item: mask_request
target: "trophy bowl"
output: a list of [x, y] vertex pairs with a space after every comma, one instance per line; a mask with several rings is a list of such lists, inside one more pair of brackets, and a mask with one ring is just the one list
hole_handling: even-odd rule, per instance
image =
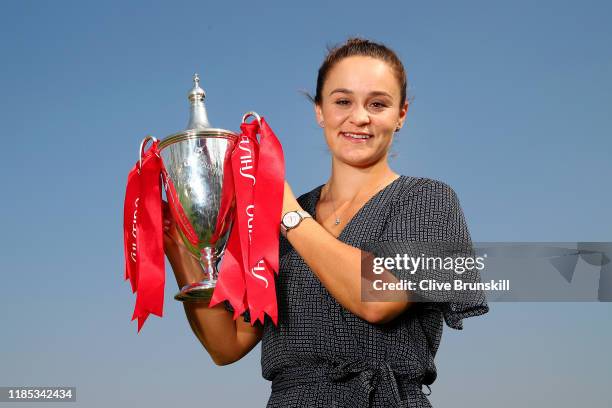
[[161, 141], [159, 146], [166, 173], [164, 185], [166, 196], [182, 240], [189, 252], [197, 258], [202, 269], [200, 281], [184, 286], [174, 299], [182, 301], [210, 301], [218, 275], [217, 264], [223, 254], [232, 223], [234, 200], [233, 196], [228, 208], [221, 215], [224, 177], [238, 135], [225, 130], [212, 128], [202, 130], [192, 129], [172, 135]]

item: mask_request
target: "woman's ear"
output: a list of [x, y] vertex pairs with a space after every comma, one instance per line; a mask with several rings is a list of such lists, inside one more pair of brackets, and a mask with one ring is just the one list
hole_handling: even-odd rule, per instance
[[399, 122], [400, 122], [399, 126], [401, 127], [403, 125], [403, 121], [404, 122], [409, 108], [409, 104], [408, 101], [405, 101], [403, 106], [401, 107], [399, 117]]
[[318, 123], [321, 127], [324, 127], [324, 120], [322, 112], [321, 106], [315, 103], [314, 105], [316, 117], [316, 119]]

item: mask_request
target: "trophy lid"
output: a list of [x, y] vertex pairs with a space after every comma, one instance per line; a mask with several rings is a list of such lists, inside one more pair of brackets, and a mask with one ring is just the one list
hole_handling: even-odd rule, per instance
[[208, 118], [204, 101], [206, 94], [204, 90], [200, 86], [200, 77], [196, 72], [193, 77], [193, 88], [189, 91], [188, 96], [191, 105], [189, 121], [186, 130], [202, 130], [211, 128]]
[[200, 76], [196, 73], [193, 77], [193, 87], [188, 93], [188, 99], [190, 103], [190, 114], [189, 121], [185, 130], [172, 134], [161, 141], [159, 145], [160, 150], [173, 144], [186, 140], [203, 137], [210, 137], [230, 139], [235, 140], [238, 136], [236, 133], [225, 129], [212, 128], [209, 121], [204, 101], [206, 94], [204, 90], [200, 87]]

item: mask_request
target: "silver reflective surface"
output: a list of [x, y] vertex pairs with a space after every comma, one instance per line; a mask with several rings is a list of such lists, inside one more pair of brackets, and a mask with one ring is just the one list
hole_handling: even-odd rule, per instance
[[[233, 211], [228, 211], [226, 217], [218, 222], [224, 176], [224, 169], [232, 169], [229, 165], [230, 156], [236, 139], [235, 135], [230, 132], [214, 129], [208, 129], [200, 131], [188, 131], [169, 137], [161, 142], [160, 149], [163, 162], [169, 177], [176, 191], [178, 202], [172, 199], [170, 192], [166, 188], [166, 194], [170, 205], [175, 206], [179, 204], [196, 234], [198, 241], [196, 246], [192, 245], [185, 236], [186, 232], [179, 228], [185, 244], [193, 254], [203, 261], [203, 253], [209, 253], [214, 258], [218, 258], [225, 247], [232, 221]], [[215, 233], [220, 238], [215, 242], [210, 241]], [[215, 265], [202, 265], [207, 269]], [[219, 224], [219, 231], [214, 230]], [[205, 251], [206, 247], [214, 250]], [[217, 279], [212, 276], [208, 279]]]

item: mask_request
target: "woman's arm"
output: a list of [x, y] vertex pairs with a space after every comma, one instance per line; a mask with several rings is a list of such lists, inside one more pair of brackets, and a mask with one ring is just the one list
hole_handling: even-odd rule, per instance
[[[241, 317], [234, 321], [232, 314], [220, 304], [210, 309], [207, 304], [192, 302], [183, 302], [187, 319], [195, 335], [208, 352], [217, 366], [230, 364], [242, 358], [262, 339], [262, 327], [256, 324], [252, 326]], [[176, 226], [166, 210], [164, 216], [164, 248], [175, 275], [179, 288], [198, 280], [201, 268], [197, 259], [190, 254], [180, 239]]]
[[[333, 297], [344, 307], [354, 314], [371, 323], [384, 323], [392, 320], [406, 310], [411, 303], [407, 293], [403, 293], [403, 299], [392, 302], [361, 302], [361, 286], [362, 250], [346, 244], [337, 239], [312, 218], [307, 218], [297, 227], [288, 231], [287, 238], [294, 248]], [[287, 182], [285, 182], [285, 189], [282, 215], [289, 211], [302, 210]], [[386, 274], [387, 281], [398, 281], [390, 274]]]

